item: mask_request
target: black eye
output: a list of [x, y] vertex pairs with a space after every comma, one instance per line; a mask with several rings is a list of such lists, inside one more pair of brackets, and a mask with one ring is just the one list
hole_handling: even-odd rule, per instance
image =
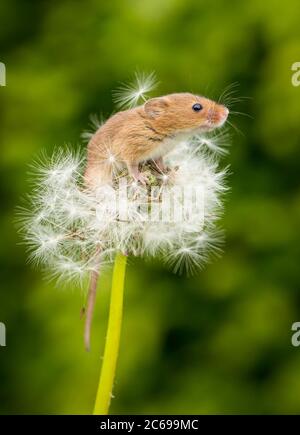
[[203, 109], [203, 106], [199, 103], [197, 103], [193, 105], [192, 108], [193, 110], [197, 112]]

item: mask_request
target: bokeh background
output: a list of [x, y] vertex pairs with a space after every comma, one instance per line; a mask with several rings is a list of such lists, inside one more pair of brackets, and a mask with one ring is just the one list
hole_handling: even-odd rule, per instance
[[242, 133], [232, 130], [230, 155], [222, 160], [221, 166], [231, 164], [230, 193], [227, 197], [225, 214], [221, 221], [227, 235], [224, 255], [195, 277], [176, 276], [155, 262], [146, 264], [141, 260], [131, 260], [126, 282], [125, 314], [119, 362], [111, 413], [300, 413], [300, 349], [291, 345], [291, 324], [300, 319], [300, 237], [299, 233], [300, 199], [299, 174], [300, 150], [300, 87], [293, 87], [291, 81], [291, 65], [300, 59], [299, 1], [295, 0], [210, 1], [186, 0], [34, 1], [6, 0], [0, 2], [0, 60], [7, 66], [7, 86], [0, 88], [1, 195], [0, 254], [1, 267], [0, 320], [7, 326], [7, 347], [0, 347], [0, 413], [88, 413], [92, 411], [103, 351], [110, 289], [110, 271], [102, 277], [93, 330], [92, 351], [88, 354], [83, 350], [82, 335], [83, 324], [78, 315], [84, 302], [84, 293], [73, 286], [61, 289], [47, 282], [40, 271], [29, 266], [14, 223], [15, 208], [29, 191], [28, 166], [41, 149], [51, 150], [65, 143], [80, 145], [80, 133], [88, 126], [90, 113], [102, 113], [107, 117], [113, 110], [111, 92], [120, 82], [132, 78], [135, 70], [156, 71], [161, 83], [157, 94], [188, 90], [217, 98], [229, 83], [239, 82], [238, 96], [251, 97], [235, 105], [235, 110], [248, 113], [252, 118], [237, 116], [230, 119]]

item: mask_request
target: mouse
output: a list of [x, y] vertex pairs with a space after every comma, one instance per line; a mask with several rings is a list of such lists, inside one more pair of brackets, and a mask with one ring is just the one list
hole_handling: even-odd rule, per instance
[[131, 109], [120, 111], [111, 116], [92, 136], [87, 147], [87, 163], [84, 175], [84, 180], [87, 187], [92, 189], [104, 183], [108, 183], [112, 181], [114, 169], [118, 168], [127, 167], [129, 175], [137, 182], [144, 184], [148, 181], [138, 168], [141, 163], [152, 160], [160, 172], [164, 173], [165, 167], [163, 157], [175, 148], [177, 144], [191, 136], [214, 130], [222, 126], [226, 122], [229, 112], [227, 107], [205, 97], [186, 92], [181, 92], [149, 99], [144, 104]]
[[[90, 139], [87, 150], [87, 162], [84, 175], [84, 182], [87, 189], [93, 190], [105, 183], [113, 183], [114, 171], [126, 167], [130, 175], [136, 183], [148, 184], [145, 176], [140, 170], [140, 165], [151, 160], [162, 174], [166, 169], [164, 162], [164, 157], [175, 148], [177, 144], [191, 136], [211, 131], [224, 125], [229, 113], [228, 108], [205, 97], [186, 93], [175, 93], [147, 100], [144, 104], [131, 109], [120, 111], [111, 116], [105, 123], [100, 126]], [[90, 349], [90, 333], [93, 309], [95, 301], [98, 277], [99, 273], [93, 270], [88, 291], [84, 339], [86, 350]]]

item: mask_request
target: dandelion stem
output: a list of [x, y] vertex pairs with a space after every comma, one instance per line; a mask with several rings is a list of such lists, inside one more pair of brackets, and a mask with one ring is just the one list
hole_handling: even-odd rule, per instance
[[126, 263], [127, 257], [121, 253], [117, 253], [115, 259], [112, 283], [110, 308], [107, 333], [104, 355], [94, 409], [93, 415], [107, 415], [109, 408], [111, 399], [119, 348], [120, 335], [121, 331], [123, 306], [123, 298]]

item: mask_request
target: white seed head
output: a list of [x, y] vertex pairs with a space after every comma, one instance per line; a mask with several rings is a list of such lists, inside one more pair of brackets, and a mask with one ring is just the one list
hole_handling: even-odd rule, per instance
[[[85, 189], [83, 180], [84, 160], [80, 154], [69, 149], [56, 151], [50, 158], [45, 157], [34, 166], [37, 174], [28, 209], [20, 209], [21, 218], [21, 230], [24, 234], [25, 241], [31, 251], [30, 260], [36, 263], [43, 264], [53, 277], [62, 280], [76, 280], [81, 283], [90, 272], [101, 266], [112, 263], [117, 252], [146, 257], [158, 257], [173, 268], [174, 272], [191, 274], [208, 260], [210, 252], [217, 255], [221, 252], [220, 243], [222, 236], [216, 229], [216, 222], [222, 212], [222, 197], [226, 189], [224, 182], [227, 170], [219, 170], [216, 158], [200, 148], [193, 138], [187, 142], [182, 142], [166, 159], [169, 171], [164, 174], [152, 173], [152, 177], [155, 181], [153, 186], [149, 184], [147, 188], [131, 180], [126, 171], [118, 174], [113, 185], [104, 184], [95, 191]], [[204, 199], [186, 211], [181, 211], [185, 203], [192, 198], [193, 192], [200, 188]]]
[[[34, 183], [28, 206], [19, 210], [20, 229], [30, 252], [30, 260], [37, 264], [42, 264], [52, 277], [61, 281], [76, 280], [80, 283], [93, 271], [112, 263], [117, 252], [122, 252], [129, 255], [148, 257], [158, 257], [176, 272], [181, 273], [185, 271], [189, 274], [202, 267], [209, 258], [209, 254], [219, 255], [221, 251], [222, 233], [215, 228], [222, 211], [222, 198], [227, 189], [224, 182], [228, 169], [218, 170], [218, 157], [226, 152], [227, 134], [219, 134], [197, 135], [182, 142], [164, 158], [168, 170], [161, 174], [150, 161], [141, 169], [149, 180], [146, 187], [132, 180], [127, 172], [119, 166], [120, 157], [112, 153], [110, 143], [95, 150], [95, 159], [109, 169], [113, 176], [112, 184], [103, 184], [93, 191], [86, 189], [83, 176], [85, 159], [80, 152], [76, 152], [70, 148], [58, 149], [50, 156], [42, 155], [34, 165]], [[157, 81], [154, 72], [148, 75], [136, 73], [134, 82], [122, 86], [114, 92], [114, 100], [120, 108], [131, 108], [145, 101], [148, 93], [156, 87]], [[83, 138], [89, 140], [103, 122], [94, 116], [91, 120], [92, 131], [84, 133]]]

